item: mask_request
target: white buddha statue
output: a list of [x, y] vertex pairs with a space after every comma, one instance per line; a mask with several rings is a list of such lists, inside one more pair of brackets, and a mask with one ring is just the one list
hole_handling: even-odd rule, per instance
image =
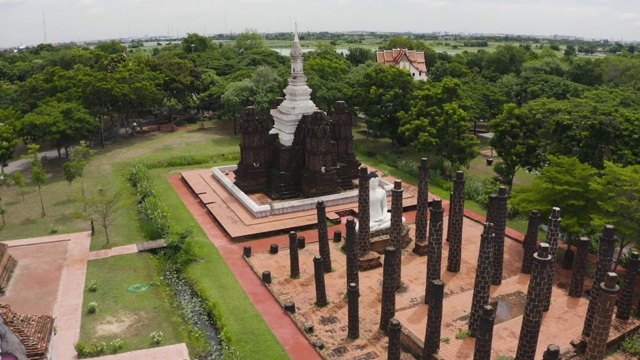
[[[391, 222], [391, 215], [387, 210], [387, 196], [386, 191], [379, 186], [379, 177], [374, 171], [369, 174], [369, 185], [370, 217], [370, 232], [373, 232], [390, 228]], [[359, 231], [359, 224], [356, 224], [356, 232]]]

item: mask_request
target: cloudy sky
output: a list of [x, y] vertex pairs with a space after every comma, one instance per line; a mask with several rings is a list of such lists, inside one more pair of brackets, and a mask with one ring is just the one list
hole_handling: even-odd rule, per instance
[[255, 29], [261, 32], [291, 31], [293, 22], [298, 21], [300, 31], [345, 31], [358, 30], [404, 32], [448, 31], [453, 32], [531, 34], [549, 35], [556, 34], [623, 40], [640, 40], [640, 1], [635, 0], [356, 0], [128, 0], [0, 0], [0, 48], [19, 45], [32, 45], [44, 42], [43, 12], [46, 20], [47, 42], [61, 42], [148, 35], [185, 34], [190, 32], [205, 33], [241, 32], [245, 29]]

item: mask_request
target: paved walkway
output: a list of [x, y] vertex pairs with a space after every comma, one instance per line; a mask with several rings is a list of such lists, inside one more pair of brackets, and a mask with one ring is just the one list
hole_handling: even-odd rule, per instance
[[189, 360], [190, 358], [188, 350], [184, 342], [179, 344], [177, 344], [154, 348], [141, 350], [95, 358], [93, 359], [108, 360], [129, 360], [152, 359], [182, 360]]
[[[8, 241], [11, 254], [15, 254], [19, 262], [14, 276], [19, 276], [12, 280], [6, 296], [2, 301], [11, 305], [14, 310], [30, 314], [38, 314], [53, 315], [56, 319], [57, 332], [54, 342], [54, 350], [58, 359], [76, 359], [74, 344], [79, 340], [82, 310], [83, 294], [90, 240], [90, 232], [77, 233]], [[46, 259], [42, 259], [43, 254], [47, 254]]]
[[121, 255], [130, 254], [138, 252], [137, 247], [134, 243], [133, 245], [127, 245], [116, 247], [109, 249], [99, 250], [90, 252], [89, 255], [88, 260], [94, 260], [106, 258], [113, 256]]
[[245, 291], [285, 349], [292, 358], [309, 360], [316, 359], [322, 359], [306, 338], [286, 314], [279, 304], [259, 279], [242, 256], [243, 247], [247, 243], [237, 244], [232, 243], [211, 217], [206, 209], [191, 192], [182, 180], [180, 174], [167, 178], [212, 242], [216, 246]]

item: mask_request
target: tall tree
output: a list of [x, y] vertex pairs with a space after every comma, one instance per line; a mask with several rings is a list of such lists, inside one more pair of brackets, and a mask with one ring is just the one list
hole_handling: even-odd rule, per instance
[[527, 213], [531, 210], [537, 209], [543, 214], [550, 213], [552, 207], [559, 207], [562, 212], [562, 222], [561, 229], [569, 234], [568, 242], [570, 244], [576, 232], [587, 229], [591, 222], [591, 215], [596, 212], [595, 203], [595, 193], [590, 189], [591, 179], [595, 177], [597, 172], [595, 168], [580, 162], [576, 157], [549, 156], [549, 165], [539, 170], [540, 175], [534, 178], [533, 186], [524, 186], [515, 188], [510, 203], [523, 213]]
[[0, 130], [0, 172], [4, 174], [4, 168], [7, 163], [13, 156], [13, 154], [17, 146], [18, 140], [17, 135], [15, 134], [13, 125], [17, 116], [17, 114], [8, 115], [14, 110], [10, 109], [4, 110], [0, 109]]
[[26, 186], [26, 180], [23, 175], [20, 171], [16, 171], [10, 175], [10, 177], [14, 184], [18, 186], [19, 187], [21, 192], [22, 199], [23, 203], [25, 199], [24, 194], [24, 189]]
[[538, 135], [541, 125], [536, 119], [532, 117], [528, 111], [519, 108], [514, 104], [506, 104], [504, 108], [503, 114], [489, 123], [489, 127], [494, 135], [490, 140], [490, 144], [497, 152], [500, 157], [500, 161], [494, 166], [494, 170], [503, 184], [507, 185], [510, 193], [512, 188], [514, 176], [519, 169], [524, 168], [530, 171], [540, 167], [543, 159], [540, 151], [540, 141]]
[[250, 105], [256, 91], [255, 86], [248, 78], [242, 81], [230, 83], [227, 87], [221, 98], [222, 105], [226, 111], [231, 117], [233, 122], [234, 134], [236, 134], [236, 123], [238, 115], [240, 114], [245, 107]]
[[392, 66], [387, 66], [380, 64], [376, 64], [367, 69], [351, 88], [345, 89], [351, 100], [351, 104], [367, 115], [365, 121], [369, 130], [390, 139], [395, 143], [404, 141], [398, 131], [400, 124], [400, 113], [409, 111], [415, 83], [409, 71]]
[[596, 194], [599, 210], [591, 214], [592, 226], [601, 227], [608, 223], [616, 226], [616, 234], [619, 239], [619, 249], [616, 268], [626, 246], [632, 243], [637, 250], [640, 246], [640, 165], [626, 167], [610, 162], [605, 162], [605, 166], [601, 177], [595, 177], [590, 189]]
[[[479, 141], [475, 136], [468, 134], [470, 127], [468, 114], [458, 106], [461, 85], [460, 81], [448, 78], [439, 84], [425, 87], [424, 89], [416, 91], [410, 112], [401, 114], [402, 126], [399, 131], [418, 150], [441, 155], [441, 158], [449, 161], [453, 170], [466, 166], [477, 154]], [[441, 165], [444, 169], [444, 160]]]
[[375, 53], [369, 49], [364, 48], [360, 47], [348, 47], [348, 53], [345, 57], [353, 66], [357, 66], [365, 63], [368, 61], [375, 61]]

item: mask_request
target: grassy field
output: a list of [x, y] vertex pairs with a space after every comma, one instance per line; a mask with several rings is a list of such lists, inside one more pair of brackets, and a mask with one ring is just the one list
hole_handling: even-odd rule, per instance
[[[125, 341], [122, 352], [153, 347], [149, 333], [159, 331], [163, 333], [163, 339], [160, 345], [166, 345], [184, 342], [187, 340], [184, 329], [186, 325], [165, 298], [171, 294], [171, 289], [164, 284], [149, 253], [138, 253], [91, 261], [88, 263], [87, 276], [87, 284], [93, 280], [97, 282], [97, 291], [92, 292], [85, 289], [80, 341], [87, 343], [95, 339], [109, 343], [117, 338]], [[129, 292], [128, 288], [135, 284], [150, 285], [147, 291], [136, 293]], [[95, 314], [87, 314], [88, 303], [97, 302], [98, 310]]]

